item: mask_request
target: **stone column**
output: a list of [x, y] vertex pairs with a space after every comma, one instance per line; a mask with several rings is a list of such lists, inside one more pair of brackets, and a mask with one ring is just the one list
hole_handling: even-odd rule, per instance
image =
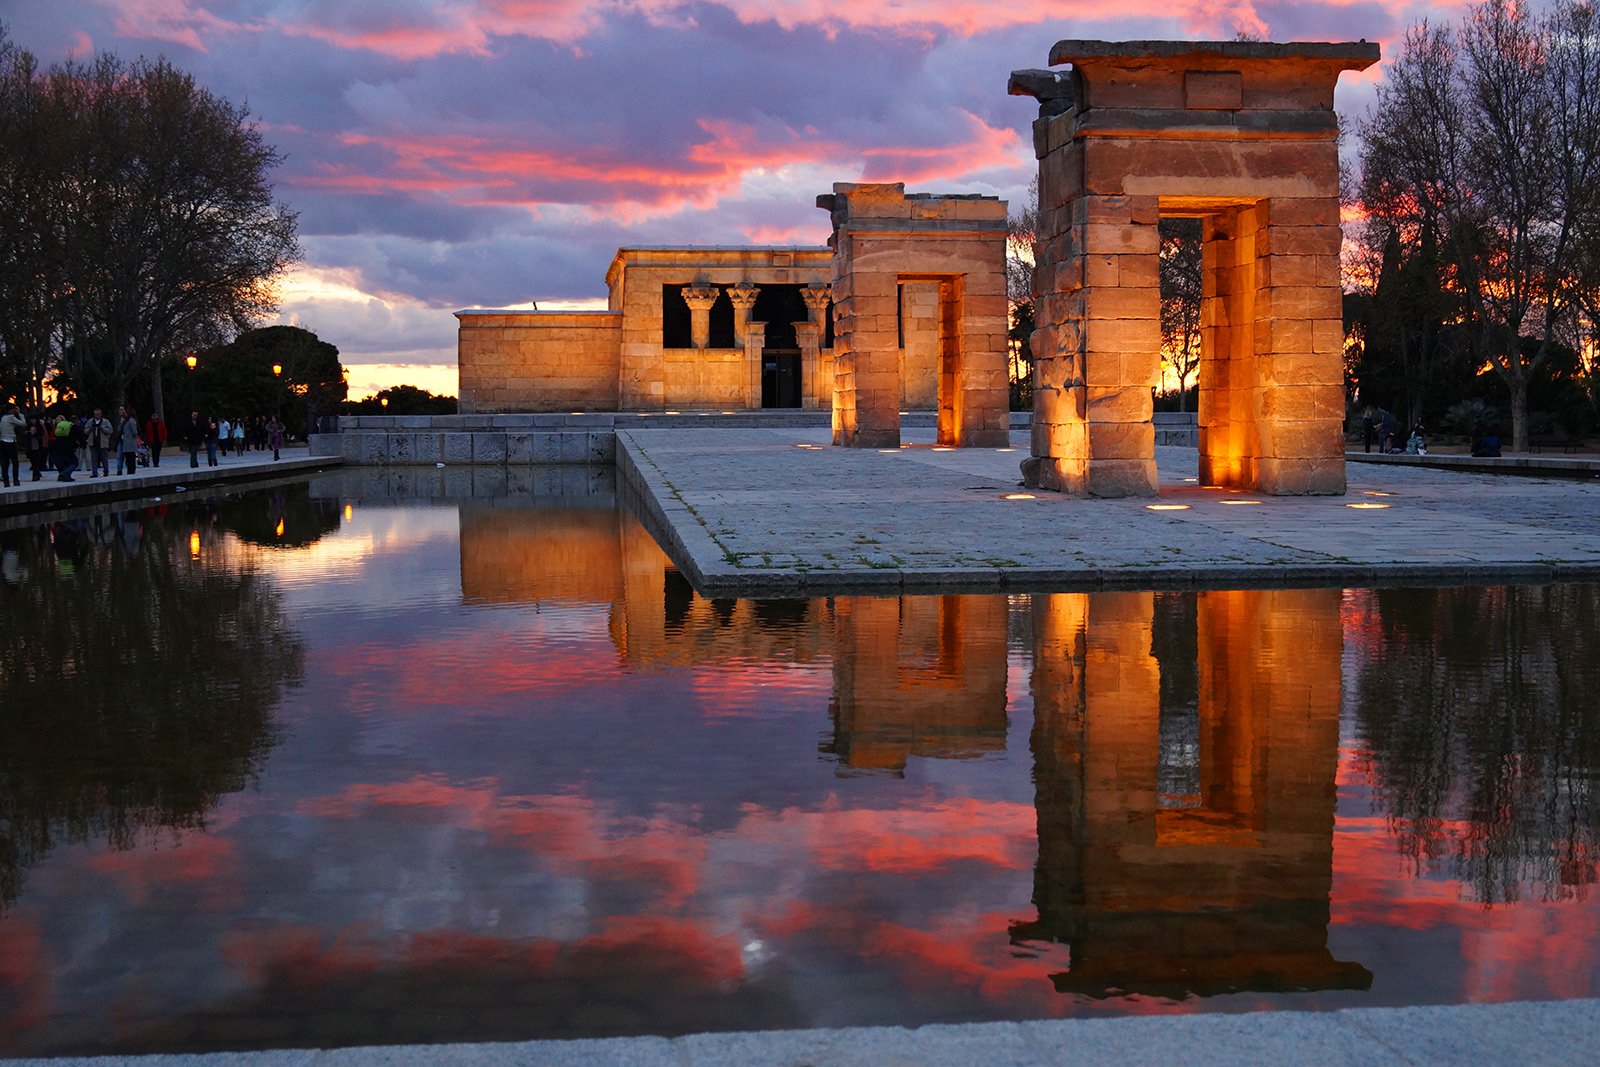
[[709, 285], [698, 285], [685, 288], [682, 292], [683, 297], [691, 312], [691, 330], [692, 346], [696, 349], [704, 349], [708, 347], [710, 334], [709, 313], [720, 292], [717, 287]]
[[821, 283], [811, 283], [800, 292], [808, 308], [808, 322], [794, 324], [797, 342], [801, 350], [802, 380], [802, 407], [809, 409], [816, 409], [832, 402], [833, 382], [831, 367], [825, 368], [822, 353], [822, 346], [825, 339], [827, 306], [831, 298], [831, 286]]
[[744, 347], [746, 328], [760, 288], [747, 282], [741, 282], [729, 288], [727, 293], [734, 310], [735, 347]]
[[765, 337], [766, 323], [749, 322], [745, 325], [743, 342], [748, 370], [746, 406], [753, 409], [759, 409], [762, 405], [762, 365]]

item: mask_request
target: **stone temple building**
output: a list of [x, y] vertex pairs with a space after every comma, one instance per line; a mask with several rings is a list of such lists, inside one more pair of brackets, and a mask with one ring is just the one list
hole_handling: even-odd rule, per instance
[[[1004, 265], [1007, 204], [992, 197], [906, 194], [901, 184], [839, 184], [817, 203], [829, 212], [835, 230], [827, 247], [643, 247], [619, 249], [607, 272], [608, 306], [604, 311], [473, 310], [457, 312], [461, 405], [463, 413], [798, 409], [832, 411], [837, 443], [872, 447], [899, 443], [899, 413], [911, 409], [939, 411], [940, 439], [952, 444], [1003, 443], [1007, 432]], [[835, 342], [834, 299], [839, 299], [839, 343]]]

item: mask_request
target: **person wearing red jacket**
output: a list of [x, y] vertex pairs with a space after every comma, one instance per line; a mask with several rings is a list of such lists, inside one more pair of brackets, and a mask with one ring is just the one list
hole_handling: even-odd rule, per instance
[[150, 451], [152, 467], [158, 467], [161, 451], [168, 438], [168, 430], [163, 418], [158, 414], [152, 414], [145, 424], [144, 433], [144, 440]]

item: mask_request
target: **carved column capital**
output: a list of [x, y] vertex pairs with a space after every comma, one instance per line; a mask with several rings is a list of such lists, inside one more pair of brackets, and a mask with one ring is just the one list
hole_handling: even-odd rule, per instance
[[831, 286], [824, 283], [811, 283], [801, 290], [801, 295], [807, 305], [809, 314], [809, 321], [816, 323], [821, 323], [831, 297]]
[[[759, 287], [747, 282], [741, 282], [729, 288], [727, 293], [736, 313], [743, 313], [742, 317], [747, 317], [754, 305], [760, 291]], [[740, 316], [736, 316], [736, 321], [740, 321]]]
[[721, 292], [717, 287], [708, 285], [685, 286], [682, 295], [691, 312], [691, 335], [693, 348], [704, 349], [708, 347], [710, 336], [709, 313]]

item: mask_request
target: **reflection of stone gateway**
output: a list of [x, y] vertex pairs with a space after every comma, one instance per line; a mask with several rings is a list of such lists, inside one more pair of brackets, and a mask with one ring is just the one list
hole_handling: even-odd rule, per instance
[[1051, 49], [1052, 64], [1071, 64], [1071, 72], [1022, 71], [1012, 75], [1011, 92], [1041, 101], [1034, 132], [1040, 184], [1032, 455], [1023, 472], [1030, 486], [1102, 496], [1154, 495], [1156, 489], [1150, 395], [1159, 373], [1158, 222], [1162, 216], [1201, 218], [1204, 226], [1202, 353], [1199, 373], [1201, 481], [1280, 494], [1338, 494], [1344, 492], [1341, 292], [1337, 136], [1332, 91], [1341, 71], [1366, 69], [1380, 58], [1377, 44], [1068, 41]]
[[[1198, 592], [1195, 620], [1178, 619], [1179, 627], [1193, 626], [1198, 672], [1186, 693], [1162, 695], [1163, 650], [1174, 633], [1151, 593], [1061, 594], [1035, 597], [1034, 748], [1040, 847], [1035, 883], [1036, 922], [1013, 924], [1012, 938], [1070, 943], [1071, 969], [1052, 978], [1060, 990], [1102, 996], [1117, 991], [1176, 997], [1256, 990], [1369, 988], [1372, 975], [1361, 965], [1334, 960], [1327, 947], [1341, 678], [1340, 592], [1332, 590]], [[1190, 763], [1198, 789], [1192, 797], [1164, 795], [1160, 784], [1173, 763]], [[1188, 718], [1192, 736], [1163, 729], [1167, 717]]]

